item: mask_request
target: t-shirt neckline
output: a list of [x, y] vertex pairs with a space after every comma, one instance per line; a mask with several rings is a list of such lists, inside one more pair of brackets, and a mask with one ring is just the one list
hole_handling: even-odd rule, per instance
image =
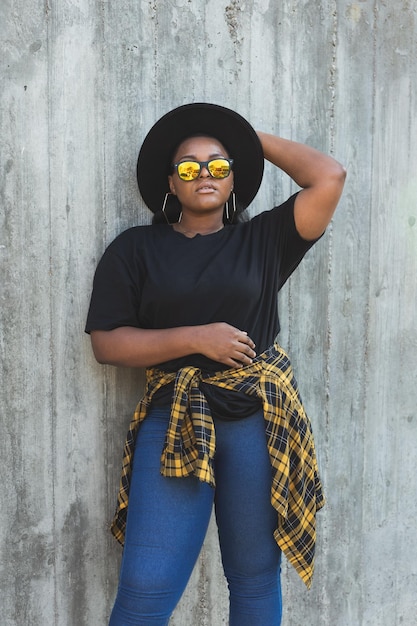
[[224, 225], [224, 227], [215, 232], [211, 233], [204, 234], [198, 233], [190, 237], [183, 233], [174, 229], [175, 228], [171, 227], [171, 230], [174, 235], [188, 240], [192, 240], [202, 238], [206, 239], [207, 238], [215, 237], [216, 235], [218, 236], [226, 230], [226, 225]]

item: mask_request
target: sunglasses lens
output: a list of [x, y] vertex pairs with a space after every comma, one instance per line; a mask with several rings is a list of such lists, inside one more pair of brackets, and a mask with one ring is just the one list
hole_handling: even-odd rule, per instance
[[182, 180], [186, 181], [190, 181], [197, 178], [200, 173], [200, 165], [198, 162], [188, 161], [183, 162], [179, 163], [177, 169], [178, 175]]
[[228, 160], [224, 159], [216, 159], [209, 161], [208, 166], [209, 172], [211, 176], [218, 179], [222, 179], [227, 177], [230, 173], [230, 164]]

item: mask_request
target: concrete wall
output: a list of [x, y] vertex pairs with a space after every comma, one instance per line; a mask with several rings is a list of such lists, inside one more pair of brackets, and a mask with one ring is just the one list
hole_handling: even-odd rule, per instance
[[[83, 330], [94, 268], [107, 243], [121, 230], [150, 219], [136, 188], [135, 163], [141, 140], [154, 121], [172, 107], [191, 101], [207, 100], [234, 108], [249, 118], [255, 127], [299, 140], [336, 155], [350, 170], [345, 194], [325, 239], [312, 251], [281, 294], [282, 344], [289, 349], [314, 429], [329, 504], [319, 516], [318, 559], [313, 589], [308, 593], [288, 566], [283, 566], [284, 626], [414, 626], [417, 622], [416, 462], [417, 452], [417, 46], [416, 1], [270, 0], [137, 0], [1, 0], [0, 193], [1, 400], [0, 619], [2, 626], [100, 626], [105, 624], [114, 597], [120, 551], [107, 529], [114, 508], [124, 434], [142, 387], [142, 373], [96, 365]], [[227, 595], [219, 563], [215, 531], [213, 527], [188, 588], [172, 620], [173, 626], [219, 626], [227, 623]], [[284, 200], [293, 188], [287, 178], [268, 168], [253, 213]]]

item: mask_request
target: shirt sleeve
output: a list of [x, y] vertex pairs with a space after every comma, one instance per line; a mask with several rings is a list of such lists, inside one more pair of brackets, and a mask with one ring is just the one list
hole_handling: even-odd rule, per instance
[[279, 273], [278, 290], [282, 287], [298, 266], [305, 255], [308, 251], [323, 235], [316, 239], [312, 240], [306, 240], [301, 237], [296, 228], [294, 216], [294, 210], [295, 200], [298, 194], [298, 191], [282, 204], [269, 211], [265, 211], [253, 219], [260, 222], [259, 226], [263, 232], [264, 243], [271, 258], [275, 255], [275, 259], [279, 268]]
[[141, 285], [140, 273], [138, 266], [131, 234], [127, 231], [114, 240], [107, 249], [98, 264], [94, 277], [93, 286], [87, 318], [85, 332], [89, 333], [93, 330], [110, 330], [122, 326], [130, 326], [139, 327], [138, 319]]

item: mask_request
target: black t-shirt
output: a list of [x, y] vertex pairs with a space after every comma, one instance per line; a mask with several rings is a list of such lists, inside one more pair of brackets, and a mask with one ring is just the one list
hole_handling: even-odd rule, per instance
[[[255, 343], [258, 355], [273, 343], [279, 331], [277, 293], [314, 242], [302, 239], [296, 229], [294, 219], [295, 194], [280, 206], [260, 214], [249, 221], [228, 226], [213, 234], [188, 238], [167, 224], [133, 227], [120, 234], [107, 248], [97, 267], [85, 331], [110, 330], [123, 326], [157, 329], [222, 322], [226, 322], [248, 333]], [[230, 412], [242, 416], [253, 411], [253, 399], [229, 392], [206, 385], [204, 390], [209, 401], [217, 402], [208, 396], [216, 396], [220, 404], [213, 409], [225, 415]], [[187, 365], [197, 366], [206, 374], [225, 369], [224, 365], [211, 360], [199, 353], [159, 364], [160, 369], [174, 371]], [[159, 400], [166, 403], [168, 390], [160, 395]]]

